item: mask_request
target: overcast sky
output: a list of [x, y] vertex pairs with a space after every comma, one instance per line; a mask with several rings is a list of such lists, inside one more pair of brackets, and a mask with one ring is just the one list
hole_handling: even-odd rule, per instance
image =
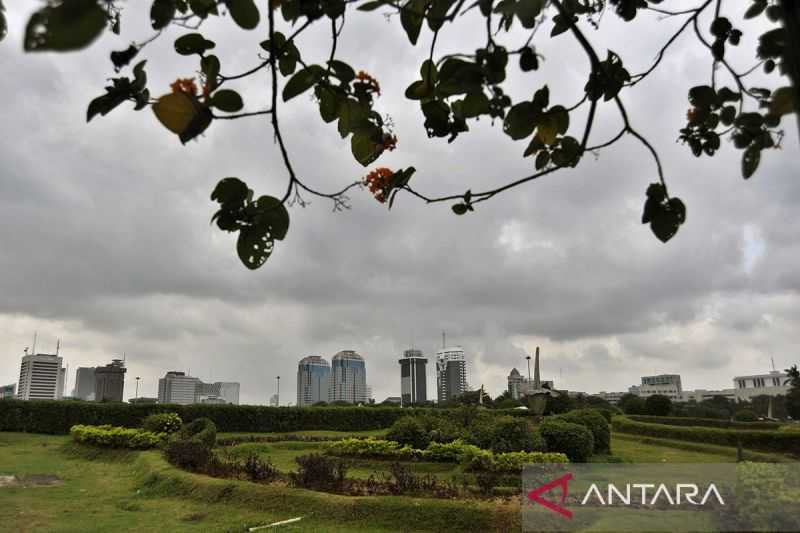
[[[58, 337], [69, 374], [67, 393], [72, 391], [75, 367], [100, 365], [125, 353], [127, 360], [126, 397], [134, 396], [134, 376], [141, 376], [140, 396], [156, 396], [158, 379], [168, 370], [183, 370], [208, 381], [240, 381], [242, 403], [267, 403], [281, 375], [281, 403], [295, 402], [297, 361], [310, 353], [329, 358], [342, 348], [362, 353], [376, 401], [400, 394], [399, 355], [411, 345], [433, 358], [442, 336], [466, 350], [469, 384], [499, 394], [512, 367], [524, 368], [524, 355], [541, 345], [543, 378], [555, 380], [557, 388], [592, 392], [625, 390], [643, 375], [680, 372], [685, 389], [732, 387], [732, 376], [769, 371], [771, 356], [779, 369], [798, 362], [800, 304], [799, 235], [800, 166], [795, 118], [784, 117], [785, 149], [766, 152], [756, 176], [746, 182], [740, 177], [740, 153], [727, 140], [715, 158], [696, 158], [676, 140], [688, 109], [687, 88], [709, 82], [710, 57], [687, 32], [648, 80], [622, 93], [633, 123], [659, 149], [671, 191], [688, 205], [688, 221], [669, 244], [661, 244], [639, 220], [647, 186], [656, 179], [654, 164], [642, 146], [629, 137], [577, 166], [500, 195], [463, 217], [453, 215], [448, 204], [426, 205], [404, 194], [390, 213], [364, 190], [352, 192], [350, 211], [333, 214], [330, 202], [313, 197], [309, 207], [291, 207], [291, 229], [266, 265], [254, 273], [244, 268], [235, 254], [235, 236], [208, 225], [215, 206], [208, 197], [219, 178], [239, 175], [259, 194], [283, 195], [287, 178], [266, 117], [215, 122], [200, 139], [184, 146], [147, 111], [135, 113], [128, 104], [86, 125], [85, 107], [113, 73], [107, 53], [149, 36], [147, 6], [127, 5], [121, 37], [108, 32], [82, 54], [22, 53], [22, 28], [38, 1], [6, 3], [10, 34], [0, 45], [0, 106], [0, 384], [16, 382], [21, 354], [38, 330], [38, 351], [53, 352]], [[521, 158], [526, 142], [514, 142], [484, 118], [453, 143], [426, 139], [420, 108], [402, 97], [427, 53], [431, 32], [424, 26], [418, 47], [410, 46], [397, 20], [387, 23], [381, 16], [350, 12], [337, 55], [376, 76], [384, 90], [376, 109], [392, 116], [400, 145], [377, 163], [394, 168], [415, 165], [414, 187], [428, 195], [488, 189], [531, 173], [533, 160]], [[298, 173], [312, 186], [332, 191], [366, 174], [332, 124], [324, 124], [307, 93], [280, 108], [281, 125]], [[538, 34], [536, 44], [547, 59], [539, 72], [512, 76], [507, 89], [515, 99], [527, 98], [547, 81], [552, 102], [571, 106], [581, 95], [588, 63], [567, 34], [549, 40], [549, 27]], [[631, 73], [643, 70], [680, 21], [645, 15], [626, 25], [608, 11], [599, 30], [585, 29], [602, 56], [608, 47], [620, 53]], [[216, 40], [223, 73], [239, 73], [257, 64], [258, 42], [266, 38], [266, 24], [244, 33], [227, 17], [207, 23], [207, 37]], [[151, 95], [168, 93], [170, 81], [195, 74], [197, 60], [175, 55], [171, 42], [186, 30], [175, 28], [145, 49]], [[473, 50], [484, 42], [480, 21], [466, 19], [440, 34], [438, 51]], [[263, 109], [268, 103], [268, 75], [264, 72], [230, 86], [243, 93], [247, 110]], [[324, 62], [329, 48], [328, 24], [320, 23], [299, 41], [306, 62]], [[589, 144], [605, 141], [620, 128], [614, 106], [603, 104]], [[751, 65], [756, 31], [747, 25], [737, 66]], [[584, 120], [579, 112], [573, 116], [570, 134], [580, 138]], [[435, 395], [434, 364], [428, 364], [429, 395]], [[525, 33], [507, 38], [509, 48], [523, 43]]]

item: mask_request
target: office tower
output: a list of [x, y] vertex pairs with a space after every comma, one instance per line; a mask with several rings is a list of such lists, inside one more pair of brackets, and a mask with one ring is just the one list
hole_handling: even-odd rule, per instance
[[197, 385], [195, 402], [202, 403], [231, 404], [238, 405], [239, 401], [240, 384], [236, 382], [224, 382], [204, 383], [198, 379]]
[[338, 353], [332, 358], [331, 381], [329, 392], [329, 398], [331, 402], [341, 401], [355, 404], [368, 402], [370, 393], [366, 383], [365, 360], [358, 354], [350, 349]]
[[16, 391], [16, 384], [8, 384], [10, 385], [0, 386], [0, 399], [14, 399]]
[[451, 400], [459, 396], [465, 392], [466, 388], [466, 364], [464, 350], [460, 347], [453, 347], [451, 348], [444, 348], [438, 351], [436, 359], [437, 385], [437, 394], [439, 403]]
[[300, 360], [298, 364], [297, 379], [297, 406], [309, 406], [321, 401], [326, 402], [329, 400], [329, 394], [331, 374], [329, 363], [323, 358], [319, 356], [307, 356]]
[[426, 375], [426, 369], [427, 359], [423, 357], [421, 350], [410, 349], [404, 351], [404, 356], [399, 361], [401, 369], [401, 405], [407, 405], [423, 403], [427, 401]]
[[119, 402], [123, 401], [124, 383], [124, 377], [127, 370], [124, 361], [120, 359], [114, 359], [110, 364], [100, 367], [94, 368], [95, 382], [95, 401], [114, 401]]
[[173, 371], [169, 371], [163, 378], [159, 379], [158, 400], [159, 403], [171, 403], [184, 405], [195, 403], [197, 390], [200, 380], [195, 377], [186, 376], [185, 372]]
[[60, 356], [52, 354], [31, 354], [23, 356], [21, 364], [20, 376], [17, 395], [20, 400], [55, 400], [62, 399], [65, 379], [65, 370], [62, 365], [63, 360]]
[[86, 401], [91, 401], [95, 399], [95, 367], [78, 367], [76, 373], [76, 379], [75, 386], [73, 390], [73, 397]]

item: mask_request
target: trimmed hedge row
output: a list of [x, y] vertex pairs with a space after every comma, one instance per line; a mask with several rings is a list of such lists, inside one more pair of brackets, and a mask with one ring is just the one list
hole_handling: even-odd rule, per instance
[[679, 426], [706, 427], [728, 429], [757, 430], [776, 430], [783, 424], [779, 422], [747, 422], [731, 421], [722, 419], [681, 417], [654, 416], [644, 415], [626, 415], [629, 419], [640, 422]]
[[640, 422], [621, 416], [615, 416], [612, 421], [612, 426], [614, 430], [619, 432], [663, 438], [729, 446], [736, 446], [740, 443], [745, 448], [769, 452], [789, 453], [795, 455], [800, 455], [800, 433], [762, 430], [738, 430], [715, 428], [676, 426]]
[[[185, 423], [200, 418], [210, 418], [221, 432], [289, 432], [307, 430], [323, 430], [358, 431], [387, 428], [402, 416], [430, 413], [448, 416], [458, 413], [458, 409], [409, 408], [389, 407], [279, 407], [195, 404], [189, 405], [108, 403], [72, 401], [25, 401], [5, 399], [0, 403], [0, 431], [10, 431], [51, 434], [67, 434], [73, 425], [109, 425], [133, 428], [139, 427], [147, 416], [157, 413], [177, 413]], [[527, 417], [531, 416], [526, 411], [512, 410], [489, 410], [488, 413]]]
[[144, 449], [156, 448], [163, 444], [168, 436], [164, 433], [154, 433], [146, 430], [115, 427], [108, 425], [97, 426], [75, 425], [70, 430], [71, 437], [78, 443], [111, 448]]

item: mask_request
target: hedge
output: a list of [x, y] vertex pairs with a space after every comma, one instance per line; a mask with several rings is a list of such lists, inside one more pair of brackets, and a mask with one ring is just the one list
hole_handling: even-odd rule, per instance
[[[109, 403], [74, 401], [27, 401], [4, 399], [0, 404], [0, 431], [9, 431], [54, 434], [68, 434], [71, 426], [78, 424], [89, 425], [109, 425], [133, 428], [140, 427], [146, 417], [155, 413], [177, 413], [185, 423], [200, 418], [210, 418], [221, 432], [288, 432], [310, 430], [360, 431], [387, 428], [403, 416], [429, 413], [455, 417], [459, 409], [378, 407], [280, 407], [194, 404], [190, 405]], [[525, 417], [531, 416], [527, 411], [511, 410], [487, 410], [488, 413]]]
[[745, 448], [769, 452], [789, 453], [795, 455], [800, 455], [800, 434], [790, 432], [762, 430], [740, 430], [699, 427], [673, 426], [635, 421], [623, 416], [616, 416], [612, 421], [613, 429], [620, 432], [655, 437], [728, 446], [736, 446], [740, 443]]
[[747, 422], [731, 421], [722, 419], [683, 417], [653, 416], [643, 415], [626, 415], [629, 419], [640, 422], [679, 426], [706, 427], [728, 429], [757, 430], [776, 430], [783, 424], [779, 422]]
[[165, 442], [167, 435], [163, 433], [155, 433], [143, 430], [118, 427], [107, 425], [98, 426], [76, 425], [71, 428], [70, 433], [74, 440], [80, 443], [111, 448], [146, 449], [158, 447]]

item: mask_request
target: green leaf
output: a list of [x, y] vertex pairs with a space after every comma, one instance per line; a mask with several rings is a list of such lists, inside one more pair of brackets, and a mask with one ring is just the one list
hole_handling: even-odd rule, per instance
[[694, 106], [698, 108], [709, 108], [715, 104], [717, 97], [716, 92], [709, 86], [697, 86], [691, 88], [689, 92], [689, 102]]
[[226, 177], [219, 181], [212, 192], [210, 197], [212, 201], [216, 201], [222, 205], [242, 205], [248, 195], [248, 186], [242, 181], [235, 177]]
[[150, 12], [151, 25], [154, 30], [159, 30], [169, 25], [175, 15], [176, 9], [176, 4], [175, 0], [154, 0]]
[[222, 89], [213, 94], [209, 102], [210, 105], [225, 112], [235, 112], [241, 110], [243, 107], [243, 102], [241, 96], [236, 91], [228, 89]]
[[361, 11], [372, 11], [380, 7], [389, 3], [389, 0], [372, 0], [358, 6], [357, 9]]
[[364, 126], [368, 123], [367, 116], [367, 112], [357, 100], [350, 98], [346, 98], [340, 104], [338, 112], [339, 116], [338, 127], [338, 131], [343, 139], [350, 133]]
[[754, 145], [749, 147], [744, 151], [742, 161], [742, 174], [745, 179], [749, 179], [755, 172], [759, 166], [761, 151], [760, 147]]
[[203, 54], [206, 50], [215, 48], [215, 42], [206, 39], [199, 33], [188, 33], [175, 40], [174, 46], [177, 53], [182, 55]]
[[340, 80], [345, 84], [349, 83], [355, 78], [356, 74], [353, 68], [348, 64], [338, 60], [333, 60], [328, 62], [330, 66], [336, 76]]
[[526, 138], [532, 133], [536, 126], [536, 116], [533, 104], [529, 102], [521, 102], [510, 108], [506, 116], [503, 127], [505, 133], [515, 140]]
[[766, 0], [754, 0], [752, 4], [745, 13], [744, 18], [747, 19], [753, 18], [761, 14], [766, 8], [768, 4]]
[[778, 117], [792, 113], [795, 109], [794, 92], [791, 87], [786, 86], [777, 89], [772, 93], [769, 108], [769, 112], [770, 114]]
[[550, 160], [550, 154], [546, 151], [541, 151], [537, 156], [535, 160], [535, 166], [536, 170], [541, 170], [546, 167]]
[[147, 81], [147, 76], [144, 70], [147, 61], [143, 60], [135, 65], [132, 71], [134, 75], [134, 80], [131, 84], [131, 92], [136, 93], [140, 92], [145, 89]]
[[246, 30], [251, 30], [257, 27], [260, 20], [260, 16], [258, 8], [253, 0], [225, 0], [225, 3], [234, 21], [242, 28]]
[[216, 55], [203, 56], [200, 63], [201, 67], [201, 71], [205, 74], [208, 86], [211, 91], [215, 90], [218, 84], [218, 78], [220, 70], [220, 62]]
[[361, 165], [366, 167], [377, 159], [383, 151], [383, 144], [379, 142], [376, 138], [375, 132], [368, 129], [355, 131], [351, 139], [351, 150], [354, 157]]
[[5, 10], [2, 0], [0, 0], [0, 41], [2, 41], [5, 36], [7, 32], [7, 23], [4, 12]]
[[469, 210], [467, 205], [463, 203], [457, 203], [459, 204], [454, 204], [451, 209], [457, 215], [463, 215]]
[[520, 69], [524, 72], [528, 72], [533, 70], [537, 70], [539, 66], [538, 58], [534, 50], [530, 47], [526, 47], [521, 52], [519, 61]]
[[524, 28], [529, 29], [534, 28], [536, 20], [542, 11], [545, 5], [545, 0], [520, 0], [515, 7], [515, 14], [520, 21]]
[[237, 242], [237, 252], [240, 259], [247, 268], [253, 270], [260, 268], [267, 260], [271, 255], [274, 248], [274, 240], [271, 235], [267, 226], [249, 226], [241, 229]]
[[[107, 22], [107, 13], [96, 0], [63, 0], [58, 3], [52, 2], [32, 14], [26, 27], [24, 42], [24, 51], [71, 51], [81, 49], [89, 45], [98, 37], [105, 27]], [[3, 16], [3, 28], [6, 20]]]
[[312, 65], [295, 73], [289, 80], [284, 87], [282, 95], [284, 101], [288, 101], [309, 89], [319, 80], [321, 68], [317, 65]]
[[323, 120], [328, 124], [339, 117], [340, 100], [338, 96], [331, 87], [328, 86], [318, 85], [316, 91], [317, 96], [319, 100], [320, 114]]
[[251, 210], [255, 212], [254, 221], [254, 225], [259, 226], [267, 225], [269, 229], [271, 237], [278, 240], [283, 240], [288, 232], [290, 221], [289, 213], [285, 206], [279, 199], [269, 196], [260, 196], [257, 200], [252, 203]]
[[189, 0], [189, 5], [193, 13], [202, 19], [207, 18], [211, 14], [217, 15], [218, 13], [216, 5], [216, 0]]
[[429, 0], [410, 0], [401, 10], [401, 24], [407, 35], [411, 43], [415, 45], [418, 39], [425, 13]]

